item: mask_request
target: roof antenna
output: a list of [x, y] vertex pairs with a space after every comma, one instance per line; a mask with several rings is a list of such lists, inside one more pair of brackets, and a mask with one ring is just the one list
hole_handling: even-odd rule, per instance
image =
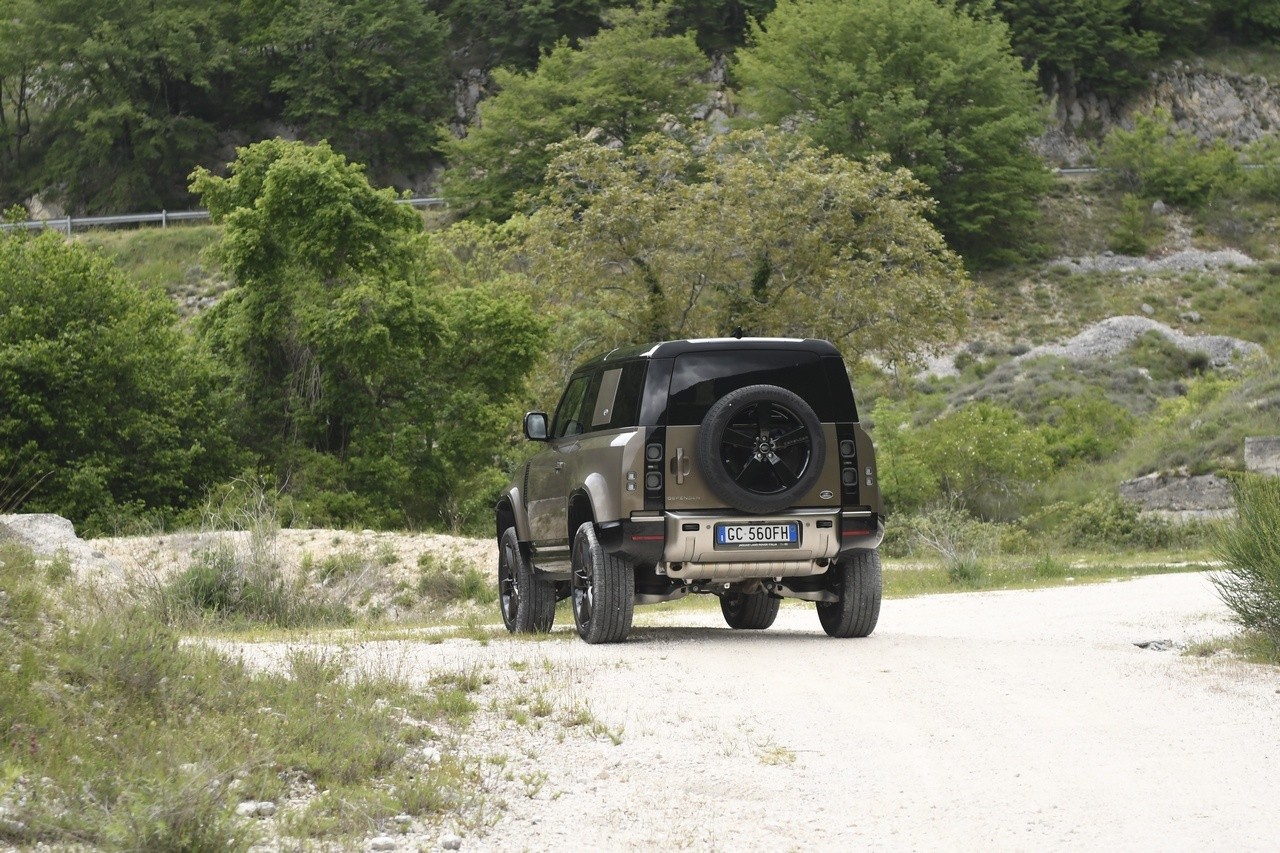
[[744, 335], [744, 332], [741, 326], [736, 326], [730, 334], [733, 338], [741, 340]]

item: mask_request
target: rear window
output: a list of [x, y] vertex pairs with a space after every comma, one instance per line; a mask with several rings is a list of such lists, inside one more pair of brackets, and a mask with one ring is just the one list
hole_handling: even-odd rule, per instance
[[812, 407], [822, 422], [837, 422], [836, 405], [821, 358], [814, 353], [780, 350], [756, 350], [751, 351], [691, 353], [678, 356], [674, 361], [666, 421], [671, 425], [696, 425], [701, 423], [711, 405], [730, 392], [746, 386], [761, 384], [775, 385], [796, 393]]

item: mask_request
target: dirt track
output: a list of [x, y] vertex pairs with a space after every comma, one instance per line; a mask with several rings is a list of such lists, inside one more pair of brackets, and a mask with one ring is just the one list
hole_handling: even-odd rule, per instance
[[[1110, 584], [1023, 592], [951, 595], [885, 601], [878, 632], [867, 640], [835, 641], [822, 634], [811, 606], [785, 605], [774, 627], [762, 633], [729, 631], [715, 610], [639, 611], [638, 627], [625, 645], [592, 647], [573, 640], [369, 644], [361, 647], [362, 662], [424, 677], [446, 670], [484, 671], [493, 677], [480, 700], [487, 708], [466, 735], [466, 750], [492, 758], [488, 797], [504, 806], [489, 830], [463, 829], [464, 850], [860, 850], [1274, 850], [1280, 838], [1280, 673], [1270, 669], [1137, 648], [1139, 640], [1188, 641], [1229, 632], [1223, 609], [1204, 575], [1171, 575]], [[553, 700], [560, 711], [542, 725], [510, 720], [511, 697], [532, 692]], [[554, 722], [575, 708], [588, 708], [598, 733]], [[616, 746], [603, 730], [622, 735]]]

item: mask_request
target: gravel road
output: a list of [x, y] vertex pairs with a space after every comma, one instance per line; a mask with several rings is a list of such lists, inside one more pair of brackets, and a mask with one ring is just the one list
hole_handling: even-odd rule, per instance
[[[592, 647], [573, 639], [370, 643], [359, 648], [362, 663], [424, 678], [443, 671], [483, 671], [492, 679], [480, 699], [486, 708], [457, 746], [485, 759], [492, 823], [460, 830], [464, 850], [1107, 850], [1274, 850], [1280, 838], [1280, 671], [1237, 663], [1220, 654], [1206, 659], [1136, 647], [1135, 643], [1164, 639], [1177, 645], [1230, 632], [1225, 613], [1205, 575], [1185, 574], [1048, 590], [930, 596], [885, 602], [878, 631], [867, 640], [834, 641], [822, 634], [811, 606], [785, 605], [774, 627], [762, 633], [724, 629], [717, 610], [638, 611], [638, 626], [626, 644]], [[508, 703], [521, 694], [545, 696], [559, 709], [543, 721], [513, 720]], [[403, 849], [432, 848], [434, 837], [399, 837]], [[576, 709], [589, 712], [593, 727], [563, 722]]]

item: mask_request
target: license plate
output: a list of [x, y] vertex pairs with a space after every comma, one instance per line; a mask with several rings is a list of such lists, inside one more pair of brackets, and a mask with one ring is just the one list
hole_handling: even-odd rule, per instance
[[794, 548], [799, 546], [799, 525], [793, 521], [783, 523], [715, 524], [715, 548], [720, 549], [751, 548]]

